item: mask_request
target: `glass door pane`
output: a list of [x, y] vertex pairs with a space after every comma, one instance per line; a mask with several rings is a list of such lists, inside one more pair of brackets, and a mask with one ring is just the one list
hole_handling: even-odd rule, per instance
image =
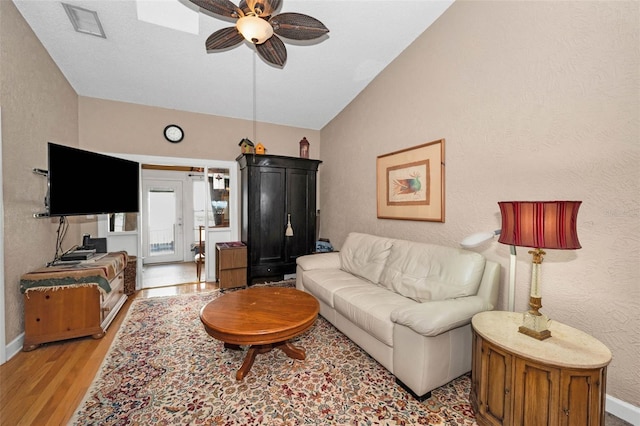
[[145, 191], [143, 202], [146, 208], [147, 222], [145, 237], [145, 263], [173, 262], [182, 261], [183, 257], [181, 244], [182, 240], [182, 183], [178, 181], [145, 181], [144, 187]]
[[211, 197], [211, 205], [213, 213], [213, 218], [211, 225], [218, 227], [229, 227], [229, 215], [230, 211], [229, 200], [230, 186], [229, 169], [222, 169], [209, 169], [208, 174], [208, 180]]

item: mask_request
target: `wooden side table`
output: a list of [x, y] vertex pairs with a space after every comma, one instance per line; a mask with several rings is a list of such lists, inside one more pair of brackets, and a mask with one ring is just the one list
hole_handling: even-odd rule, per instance
[[247, 287], [247, 246], [241, 242], [221, 242], [216, 244], [216, 275], [220, 289], [224, 289], [240, 287]]
[[551, 337], [541, 341], [517, 332], [522, 320], [522, 313], [490, 311], [475, 315], [472, 320], [473, 335], [472, 384], [470, 399], [476, 415], [476, 421], [480, 426], [507, 425], [565, 425], [588, 426], [604, 425], [606, 378], [606, 369], [611, 359], [611, 351], [598, 340], [581, 331], [555, 321], [550, 322]]

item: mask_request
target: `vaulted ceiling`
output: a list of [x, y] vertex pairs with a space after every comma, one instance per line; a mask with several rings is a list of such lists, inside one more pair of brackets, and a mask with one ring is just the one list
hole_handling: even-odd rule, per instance
[[77, 93], [82, 96], [251, 120], [319, 130], [346, 106], [392, 61], [445, 11], [453, 1], [411, 1], [283, 0], [279, 12], [299, 12], [319, 19], [330, 31], [327, 36], [315, 41], [305, 42], [283, 39], [289, 56], [284, 67], [278, 68], [263, 61], [248, 42], [222, 52], [207, 53], [204, 42], [210, 34], [221, 28], [233, 26], [234, 22], [201, 10], [188, 0], [62, 0], [72, 5], [97, 12], [107, 38], [75, 32], [60, 0], [12, 0]]

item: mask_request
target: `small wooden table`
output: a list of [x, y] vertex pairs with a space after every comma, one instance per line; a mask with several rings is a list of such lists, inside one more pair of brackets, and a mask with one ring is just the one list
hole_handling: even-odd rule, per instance
[[305, 350], [290, 344], [288, 340], [300, 335], [313, 325], [319, 312], [319, 302], [311, 295], [293, 288], [271, 287], [254, 287], [225, 294], [208, 303], [200, 310], [200, 318], [208, 334], [216, 339], [224, 342], [225, 348], [240, 350], [240, 345], [250, 345], [243, 363], [236, 375], [236, 380], [242, 380], [251, 368], [257, 354], [265, 353], [277, 347], [291, 358], [303, 360], [306, 356]]
[[476, 415], [476, 422], [481, 426], [512, 425], [561, 425], [602, 426], [604, 422], [607, 366], [611, 360], [611, 353], [605, 345], [590, 335], [556, 321], [550, 322], [551, 337], [541, 341], [518, 332], [518, 328], [522, 323], [522, 313], [493, 311], [487, 311], [475, 315], [472, 320], [473, 333], [472, 380], [470, 399]]

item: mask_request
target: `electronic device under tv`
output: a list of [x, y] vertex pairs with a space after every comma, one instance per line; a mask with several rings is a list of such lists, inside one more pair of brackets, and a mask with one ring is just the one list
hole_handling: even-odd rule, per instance
[[96, 255], [96, 249], [91, 250], [74, 250], [70, 252], [63, 254], [60, 259], [63, 261], [68, 261], [87, 260]]
[[124, 159], [48, 142], [48, 191], [45, 201], [48, 216], [59, 216], [82, 215], [116, 213], [139, 212], [139, 162]]

